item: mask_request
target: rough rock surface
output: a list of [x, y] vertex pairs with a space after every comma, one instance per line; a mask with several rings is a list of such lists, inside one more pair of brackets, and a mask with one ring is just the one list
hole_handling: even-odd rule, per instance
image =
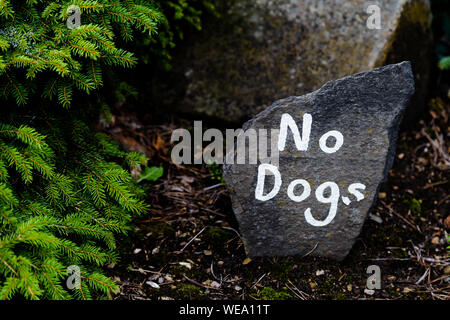
[[[230, 191], [234, 210], [249, 256], [279, 256], [305, 254], [314, 249], [313, 255], [341, 260], [348, 254], [361, 230], [366, 217], [377, 196], [380, 184], [384, 181], [393, 163], [398, 129], [407, 104], [414, 93], [414, 79], [410, 62], [403, 62], [329, 82], [319, 90], [303, 96], [280, 100], [245, 124], [243, 129], [278, 129], [283, 114], [288, 114], [295, 120], [301, 135], [304, 115], [309, 114], [313, 117], [309, 147], [306, 152], [297, 150], [292, 132], [288, 130], [285, 150], [280, 152], [278, 169], [283, 181], [278, 195], [266, 202], [255, 199], [258, 165], [242, 164], [224, 165], [224, 176]], [[339, 187], [340, 193], [336, 215], [330, 224], [322, 227], [313, 226], [305, 219], [305, 210], [310, 207], [313, 218], [321, 222], [327, 217], [331, 205], [318, 202], [315, 192], [324, 182], [335, 182]], [[319, 140], [326, 133], [333, 130], [341, 131], [345, 142], [335, 154], [325, 154], [319, 146]], [[311, 195], [303, 202], [294, 202], [287, 194], [288, 184], [297, 179], [307, 180], [311, 187]], [[366, 186], [363, 200], [358, 201], [354, 194], [348, 193], [348, 187], [356, 182]], [[267, 175], [264, 194], [270, 193], [274, 185], [274, 176]], [[299, 185], [294, 192], [298, 197], [304, 189]], [[332, 147], [334, 138], [330, 138], [326, 146]], [[346, 205], [343, 197], [347, 197], [352, 202]], [[330, 197], [326, 191], [323, 196]]]
[[[174, 71], [163, 87], [157, 89], [158, 105], [176, 107], [177, 111], [205, 117], [210, 117], [241, 124], [265, 109], [275, 100], [290, 96], [298, 96], [316, 90], [327, 82], [348, 75], [407, 60], [412, 62], [417, 84], [417, 105], [424, 105], [423, 100], [431, 60], [428, 56], [432, 37], [430, 31], [431, 17], [428, 0], [381, 0], [375, 1], [353, 0], [221, 0], [216, 4], [221, 15], [220, 21], [205, 22], [204, 31], [187, 39], [186, 44], [179, 47], [179, 53], [173, 60]], [[373, 4], [379, 5], [381, 12], [381, 30], [367, 28], [367, 21], [371, 15], [366, 9]]]

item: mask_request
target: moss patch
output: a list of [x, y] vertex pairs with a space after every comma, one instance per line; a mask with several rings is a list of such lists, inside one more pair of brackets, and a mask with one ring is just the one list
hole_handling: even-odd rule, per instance
[[422, 213], [422, 208], [421, 201], [414, 198], [406, 200], [404, 200], [404, 202], [408, 207], [412, 214], [420, 217]]
[[272, 277], [280, 280], [284, 281], [287, 279], [293, 268], [293, 262], [287, 259], [283, 259], [280, 263], [274, 264], [270, 271]]
[[224, 242], [231, 239], [233, 235], [231, 232], [218, 227], [212, 227], [208, 229], [205, 232], [203, 239], [208, 242], [217, 247], [223, 245]]
[[188, 300], [199, 299], [203, 298], [205, 296], [201, 288], [198, 287], [194, 285], [188, 284], [179, 284], [177, 287], [177, 291], [176, 291], [179, 296], [180, 299]]
[[270, 287], [265, 287], [260, 291], [259, 296], [262, 300], [288, 300], [293, 299], [291, 295], [285, 291], [277, 291]]

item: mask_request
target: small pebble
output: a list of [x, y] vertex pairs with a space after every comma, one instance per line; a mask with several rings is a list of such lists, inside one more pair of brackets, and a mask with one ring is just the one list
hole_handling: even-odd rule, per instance
[[447, 266], [444, 270], [444, 274], [449, 275], [450, 275], [450, 266]]
[[434, 237], [431, 242], [433, 243], [431, 244], [437, 245], [435, 244], [439, 244], [440, 240], [440, 238], [438, 237]]
[[190, 263], [186, 262], [179, 262], [179, 265], [183, 266], [189, 269], [189, 271], [192, 267], [192, 265]]
[[351, 284], [347, 285], [347, 291], [352, 292], [353, 288]]
[[445, 226], [449, 231], [450, 229], [450, 214], [445, 220], [444, 222]]
[[164, 278], [168, 281], [170, 282], [173, 281], [173, 277], [172, 279], [171, 275], [165, 275]]
[[403, 289], [403, 293], [408, 294], [406, 293], [414, 292], [414, 290], [410, 288], [407, 288], [407, 287]]
[[316, 276], [321, 276], [325, 274], [325, 271], [323, 270], [317, 270], [316, 272]]
[[376, 215], [370, 213], [369, 216], [369, 218], [379, 224], [382, 224], [383, 222], [382, 218]]
[[147, 281], [146, 284], [150, 285], [152, 288], [159, 289], [160, 287], [158, 284], [152, 281]]
[[386, 199], [387, 195], [385, 192], [380, 192], [378, 197], [380, 198], [378, 199]]
[[397, 278], [394, 276], [390, 276], [386, 279], [388, 279], [388, 281], [392, 282], [396, 280]]
[[375, 291], [374, 290], [366, 289], [365, 288], [364, 293], [371, 296], [375, 294]]
[[213, 282], [211, 280], [207, 280], [202, 283], [204, 286], [211, 286], [211, 282]]

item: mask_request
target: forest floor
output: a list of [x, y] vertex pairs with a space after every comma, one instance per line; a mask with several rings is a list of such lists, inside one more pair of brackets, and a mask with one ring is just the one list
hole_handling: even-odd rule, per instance
[[[177, 166], [170, 162], [170, 137], [174, 129], [191, 127], [193, 122], [177, 119], [157, 122], [155, 116], [145, 116], [124, 112], [116, 117], [114, 126], [108, 130], [115, 138], [131, 150], [142, 151], [150, 157], [152, 165], [164, 167], [165, 175], [155, 183], [145, 186], [151, 206], [150, 213], [135, 219], [135, 229], [121, 241], [121, 263], [108, 266], [108, 272], [120, 285], [120, 291], [115, 298], [132, 300], [215, 299], [277, 300], [290, 299], [310, 300], [315, 299], [450, 299], [450, 260], [446, 231], [450, 231], [449, 148], [444, 142], [449, 131], [450, 104], [438, 98], [431, 100], [429, 108], [415, 128], [400, 134], [395, 164], [349, 256], [342, 263], [308, 256], [300, 257], [247, 259], [226, 188], [220, 182], [220, 168], [201, 166]], [[367, 269], [372, 264], [381, 268], [382, 286], [380, 290], [366, 291]]]

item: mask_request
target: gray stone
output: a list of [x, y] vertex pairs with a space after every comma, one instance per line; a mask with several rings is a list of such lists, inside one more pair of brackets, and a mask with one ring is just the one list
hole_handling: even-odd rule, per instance
[[[234, 211], [239, 223], [249, 257], [270, 256], [303, 255], [313, 250], [312, 255], [342, 260], [350, 251], [377, 196], [380, 185], [386, 178], [394, 160], [398, 129], [407, 104], [414, 92], [414, 79], [410, 62], [403, 62], [329, 82], [317, 91], [300, 97], [292, 97], [278, 101], [244, 125], [243, 129], [278, 129], [283, 114], [289, 114], [295, 120], [301, 135], [304, 114], [312, 115], [312, 126], [308, 151], [297, 151], [292, 132], [288, 130], [286, 149], [280, 153], [278, 169], [281, 175], [282, 184], [278, 195], [267, 201], [255, 200], [255, 188], [257, 181], [258, 165], [242, 164], [224, 164], [224, 176], [230, 191]], [[321, 222], [327, 218], [330, 205], [318, 202], [315, 193], [318, 187], [325, 182], [334, 182], [339, 186], [340, 194], [336, 215], [330, 224], [320, 227], [311, 225], [305, 218], [305, 210], [310, 207], [313, 218]], [[325, 154], [319, 146], [319, 140], [326, 133], [334, 130], [341, 132], [344, 138], [344, 144], [335, 154]], [[294, 202], [287, 194], [288, 185], [296, 179], [305, 179], [311, 185], [311, 196], [302, 202]], [[355, 183], [365, 184], [364, 199], [360, 201], [348, 191], [348, 186]], [[268, 174], [264, 194], [270, 193], [274, 185], [274, 177]], [[304, 189], [300, 186], [294, 189], [296, 195], [300, 196]], [[333, 147], [336, 139], [330, 138], [326, 146]], [[343, 197], [347, 197], [352, 202], [346, 206]], [[325, 191], [324, 197], [330, 197]]]
[[[417, 84], [417, 95], [413, 100], [416, 106], [408, 109], [408, 114], [420, 111], [419, 106], [424, 106], [425, 92], [431, 61], [429, 57], [432, 40], [430, 29], [431, 17], [428, 0], [380, 0], [376, 1], [354, 0], [218, 0], [217, 7], [222, 16], [219, 20], [206, 21], [203, 32], [188, 37], [173, 60], [174, 72], [162, 88], [157, 88], [158, 105], [175, 107], [177, 112], [192, 114], [205, 118], [210, 117], [241, 124], [269, 106], [275, 100], [290, 96], [299, 96], [318, 89], [326, 82], [352, 74], [408, 60], [412, 62]], [[366, 9], [373, 4], [379, 5], [381, 12], [381, 29], [368, 29], [367, 21], [371, 15]], [[163, 81], [160, 76], [152, 87]]]

